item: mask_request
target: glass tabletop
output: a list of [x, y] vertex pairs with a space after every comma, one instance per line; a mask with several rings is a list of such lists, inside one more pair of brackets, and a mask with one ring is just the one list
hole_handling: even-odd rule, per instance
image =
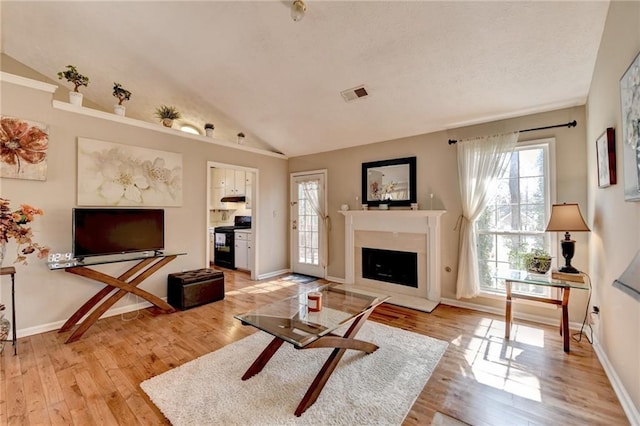
[[[271, 304], [266, 305], [244, 314], [235, 315], [234, 318], [284, 340], [298, 347], [302, 347], [327, 334], [364, 313], [368, 308], [378, 306], [390, 297], [386, 295], [365, 295], [332, 287], [327, 285], [313, 289]], [[310, 311], [307, 302], [307, 296], [309, 292], [322, 292], [321, 310], [317, 312]]]
[[507, 281], [544, 286], [564, 288], [574, 288], [585, 289], [589, 287], [584, 283], [575, 282], [554, 278], [552, 276], [551, 272], [544, 274], [537, 274], [522, 270], [516, 270], [510, 269], [508, 270], [497, 270], [494, 276], [495, 278]]

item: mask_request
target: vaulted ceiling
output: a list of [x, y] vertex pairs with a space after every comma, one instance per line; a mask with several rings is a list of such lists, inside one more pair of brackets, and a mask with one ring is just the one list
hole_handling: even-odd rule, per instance
[[[161, 104], [174, 105], [182, 114], [184, 121], [202, 128], [205, 122], [214, 122], [216, 138], [235, 142], [238, 131], [246, 133], [245, 143], [295, 156], [382, 141], [585, 103], [608, 8], [608, 2], [590, 1], [490, 1], [307, 1], [307, 15], [297, 23], [290, 18], [290, 1], [249, 1], [31, 2], [2, 0], [2, 52], [53, 80], [70, 63], [90, 79], [89, 87], [80, 89], [88, 99], [110, 112], [113, 104], [112, 88], [115, 81], [134, 93], [127, 105], [127, 116], [157, 122], [152, 112]], [[364, 84], [370, 96], [347, 103], [339, 92]]]

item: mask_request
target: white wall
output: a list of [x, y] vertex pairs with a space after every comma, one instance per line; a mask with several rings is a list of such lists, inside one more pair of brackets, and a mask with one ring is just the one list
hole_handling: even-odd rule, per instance
[[[165, 297], [167, 274], [206, 266], [207, 226], [207, 198], [208, 160], [258, 169], [259, 177], [258, 197], [253, 212], [256, 216], [258, 261], [257, 272], [262, 275], [288, 269], [288, 248], [286, 223], [288, 176], [286, 158], [271, 156], [210, 143], [206, 139], [187, 135], [176, 131], [135, 126], [52, 107], [52, 94], [3, 81], [1, 85], [1, 114], [46, 123], [49, 127], [48, 172], [46, 181], [4, 179], [0, 181], [0, 195], [11, 200], [12, 207], [25, 203], [43, 209], [46, 214], [31, 223], [36, 242], [51, 246], [53, 252], [71, 252], [72, 235], [71, 224], [71, 209], [76, 206], [76, 160], [77, 138], [82, 137], [179, 153], [183, 156], [183, 206], [165, 208], [166, 232], [165, 242], [167, 251], [189, 253], [179, 257], [143, 283], [141, 287], [160, 297]], [[29, 256], [29, 266], [17, 265], [16, 292], [18, 335], [39, 331], [66, 319], [103, 285], [62, 271], [48, 271], [45, 261]], [[101, 271], [119, 275], [133, 265], [129, 262], [98, 267]], [[9, 278], [3, 277], [0, 298], [6, 305], [10, 298]], [[15, 251], [13, 240], [8, 246], [5, 266], [14, 260]], [[116, 306], [120, 308], [137, 303], [134, 297], [122, 299]]]
[[[629, 65], [640, 51], [640, 2], [612, 2], [609, 11], [591, 85], [587, 106], [588, 125], [585, 146], [588, 153], [588, 179], [589, 211], [592, 227], [589, 245], [590, 271], [594, 285], [594, 297], [591, 305], [600, 306], [600, 320], [596, 329], [599, 343], [629, 396], [629, 403], [635, 407], [635, 422], [640, 425], [640, 332], [640, 302], [612, 286], [613, 280], [619, 277], [640, 248], [640, 202], [624, 202], [623, 144], [622, 140], [620, 90], [619, 81]], [[616, 147], [618, 184], [605, 188], [599, 188], [597, 182], [597, 169], [595, 141], [608, 127], [614, 127], [616, 132]]]

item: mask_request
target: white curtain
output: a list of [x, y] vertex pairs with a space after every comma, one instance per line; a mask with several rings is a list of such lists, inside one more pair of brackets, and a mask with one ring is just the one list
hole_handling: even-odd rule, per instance
[[469, 298], [477, 296], [480, 292], [477, 245], [477, 241], [474, 224], [488, 202], [489, 189], [497, 180], [509, 163], [510, 156], [514, 149], [519, 133], [512, 133], [481, 137], [457, 141], [458, 172], [462, 206], [462, 214], [459, 221], [460, 227], [460, 247], [456, 293], [457, 298]]
[[309, 202], [312, 208], [319, 218], [319, 230], [320, 246], [319, 261], [322, 267], [326, 268], [328, 257], [328, 244], [329, 218], [324, 209], [321, 202], [318, 198], [320, 192], [319, 188], [320, 180], [301, 181], [299, 184], [303, 190], [305, 197]]

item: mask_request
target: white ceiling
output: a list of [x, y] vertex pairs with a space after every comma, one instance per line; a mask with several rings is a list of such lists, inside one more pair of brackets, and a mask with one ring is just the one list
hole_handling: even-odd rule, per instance
[[[31, 2], [2, 0], [2, 52], [52, 79], [70, 63], [91, 79], [88, 88], [80, 88], [87, 98], [109, 111], [115, 100], [110, 94], [115, 81], [134, 93], [127, 104], [127, 116], [158, 122], [152, 113], [159, 104], [175, 105], [186, 120], [201, 128], [208, 120], [216, 124], [215, 137], [235, 142], [239, 130], [247, 134], [246, 143], [294, 156], [371, 143], [585, 103], [608, 8], [608, 2], [587, 1], [443, 2], [417, 1], [307, 1], [307, 15], [298, 23], [291, 21], [288, 1]], [[371, 96], [349, 103], [344, 102], [339, 91], [365, 84]]]

